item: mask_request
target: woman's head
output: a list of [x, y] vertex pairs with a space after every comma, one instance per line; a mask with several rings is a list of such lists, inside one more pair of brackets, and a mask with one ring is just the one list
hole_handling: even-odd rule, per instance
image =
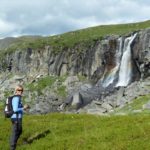
[[15, 88], [15, 94], [17, 95], [21, 95], [23, 92], [23, 86], [21, 85], [17, 85]]

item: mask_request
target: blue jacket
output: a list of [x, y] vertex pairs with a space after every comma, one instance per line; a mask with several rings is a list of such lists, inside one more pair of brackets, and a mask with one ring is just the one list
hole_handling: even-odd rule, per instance
[[[15, 112], [11, 117], [11, 119], [17, 119], [17, 115], [18, 115], [18, 118], [22, 118], [23, 112], [23, 106], [21, 100], [21, 96], [15, 95], [12, 100], [12, 105], [14, 113]], [[18, 114], [16, 114], [16, 113], [17, 113]]]

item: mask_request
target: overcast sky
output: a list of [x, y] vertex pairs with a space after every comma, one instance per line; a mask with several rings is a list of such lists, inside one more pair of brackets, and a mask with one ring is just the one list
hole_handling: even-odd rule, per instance
[[150, 19], [150, 0], [1, 0], [0, 5], [0, 38], [11, 36], [32, 35], [44, 35], [42, 36], [49, 35], [60, 34], [66, 32], [75, 30], [89, 27], [98, 25], [124, 23], [144, 21]]

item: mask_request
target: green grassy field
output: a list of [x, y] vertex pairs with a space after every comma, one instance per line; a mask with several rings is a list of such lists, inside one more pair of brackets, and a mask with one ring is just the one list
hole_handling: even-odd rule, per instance
[[[130, 115], [122, 116], [113, 116], [109, 117], [104, 116], [100, 116], [73, 114], [49, 114], [45, 115], [24, 115], [23, 125], [24, 131], [21, 137], [18, 142], [17, 150], [150, 150], [150, 143], [149, 141], [150, 137], [150, 119], [149, 115], [145, 114]], [[9, 120], [5, 120], [1, 115], [0, 120], [0, 150], [8, 150], [9, 148], [8, 142], [11, 130], [11, 125]]]

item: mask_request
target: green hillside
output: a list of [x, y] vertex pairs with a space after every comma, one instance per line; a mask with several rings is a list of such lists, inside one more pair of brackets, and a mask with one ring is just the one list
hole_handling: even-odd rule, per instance
[[[100, 40], [106, 36], [113, 35], [122, 35], [127, 34], [132, 32], [141, 30], [150, 27], [150, 20], [147, 20], [149, 21], [134, 23], [124, 24], [108, 25], [104, 25], [93, 27], [88, 28], [70, 32], [59, 35], [45, 37], [35, 36], [25, 36], [17, 38], [13, 43], [9, 44], [9, 47], [3, 48], [1, 54], [2, 56], [2, 52], [6, 54], [6, 53], [11, 52], [15, 50], [23, 50], [28, 48], [37, 49], [41, 49], [45, 47], [45, 46], [49, 46], [56, 52], [68, 49], [69, 48], [75, 47], [76, 45], [80, 45], [80, 48], [81, 46], [83, 51], [84, 47], [90, 47], [92, 43], [93, 42], [97, 42], [95, 41]], [[80, 51], [81, 51], [81, 49], [77, 49]]]
[[63, 34], [59, 36], [50, 37], [54, 40], [53, 42], [57, 40], [55, 39], [60, 39], [60, 43], [62, 43], [67, 46], [72, 46], [78, 43], [85, 42], [86, 44], [89, 43], [90, 45], [89, 40], [90, 42], [95, 41], [101, 39], [106, 36], [113, 35], [119, 35], [128, 34], [128, 33], [136, 31], [147, 28], [150, 28], [150, 20], [148, 21], [136, 23], [125, 24], [107, 25], [103, 25], [89, 28], [76, 31]]
[[[46, 115], [35, 115], [25, 116], [23, 123], [24, 132], [18, 142], [18, 146], [17, 150], [136, 150], [149, 150], [150, 146], [150, 141], [149, 143], [150, 135], [150, 119], [149, 115], [141, 115], [115, 116], [108, 117], [100, 116], [85, 115], [75, 114], [50, 114]], [[5, 119], [0, 115], [0, 149], [5, 150], [9, 149], [8, 143], [11, 130], [10, 121]]]

